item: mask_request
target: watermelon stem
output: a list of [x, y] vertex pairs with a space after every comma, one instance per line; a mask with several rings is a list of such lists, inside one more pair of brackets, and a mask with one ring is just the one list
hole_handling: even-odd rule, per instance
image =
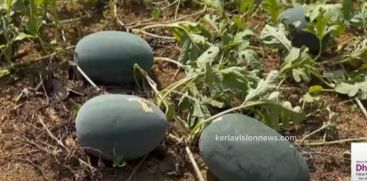
[[203, 125], [219, 117], [228, 113], [243, 109], [244, 109], [258, 105], [264, 104], [266, 102], [264, 101], [255, 101], [253, 102], [245, 102], [239, 106], [231, 108], [216, 114], [200, 122], [193, 128], [191, 132], [194, 137], [199, 132], [200, 128], [202, 128]]

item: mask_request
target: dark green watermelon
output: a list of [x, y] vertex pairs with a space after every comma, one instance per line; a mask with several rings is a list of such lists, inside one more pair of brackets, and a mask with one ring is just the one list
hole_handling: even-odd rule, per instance
[[76, 133], [81, 146], [88, 152], [105, 160], [114, 160], [123, 158], [125, 160], [135, 159], [149, 153], [158, 146], [165, 136], [168, 124], [165, 114], [156, 106], [152, 103], [142, 98], [134, 96], [117, 94], [103, 95], [95, 97], [87, 101], [80, 109], [76, 118]]
[[143, 39], [131, 33], [114, 31], [103, 31], [88, 35], [79, 41], [76, 46], [75, 53], [75, 59], [82, 70], [95, 82], [108, 85], [120, 85], [126, 83], [132, 83], [134, 80], [133, 67], [135, 63], [141, 67], [146, 71], [150, 70], [154, 62], [154, 58], [152, 49], [148, 43]]
[[309, 181], [310, 179], [308, 166], [300, 154], [290, 142], [286, 141], [272, 141], [266, 140], [262, 137], [253, 137], [256, 136], [269, 136], [280, 139], [281, 135], [261, 122], [253, 118], [240, 114], [227, 114], [216, 119], [204, 129], [199, 142], [200, 151], [206, 164], [211, 172], [222, 181]]
[[[294, 47], [300, 48], [303, 46], [305, 46], [309, 48], [310, 52], [314, 53], [318, 53], [320, 49], [320, 44], [318, 38], [313, 34], [309, 32], [304, 31], [305, 29], [309, 29], [311, 26], [307, 23], [309, 23], [305, 14], [305, 9], [302, 7], [295, 7], [287, 10], [281, 13], [278, 19], [288, 27], [290, 32], [289, 33], [290, 39]], [[323, 42], [323, 49], [327, 43], [330, 37], [329, 35], [328, 35], [324, 37]]]

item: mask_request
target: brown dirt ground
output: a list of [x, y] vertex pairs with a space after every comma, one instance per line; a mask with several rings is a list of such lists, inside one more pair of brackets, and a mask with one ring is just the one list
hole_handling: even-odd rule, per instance
[[[130, 162], [123, 168], [112, 168], [110, 163], [101, 162], [87, 156], [78, 146], [74, 126], [75, 110], [88, 99], [101, 93], [96, 91], [85, 83], [73, 79], [72, 69], [65, 61], [72, 61], [72, 51], [67, 51], [61, 56], [48, 58], [34, 63], [21, 65], [15, 69], [12, 75], [0, 80], [0, 180], [5, 181], [76, 180], [85, 181], [89, 180], [108, 181], [126, 180], [135, 168], [139, 168], [132, 180], [143, 181], [163, 180], [168, 181], [196, 181], [192, 167], [185, 155], [184, 145], [178, 144], [170, 139], [166, 139], [162, 145], [148, 156], [141, 166], [137, 167], [142, 159]], [[312, 181], [349, 181], [350, 167], [349, 143], [336, 145], [299, 148], [307, 158], [312, 174]], [[356, 105], [343, 97], [332, 94], [323, 96], [323, 100], [331, 106], [331, 110], [337, 113], [337, 117], [333, 121], [335, 128], [330, 140], [337, 140], [367, 136], [366, 119]], [[84, 18], [80, 21], [63, 24], [68, 45], [74, 45], [82, 36], [92, 32], [109, 29], [124, 30], [111, 16], [104, 16], [94, 10], [88, 10], [88, 12], [93, 12], [91, 17]], [[286, 130], [287, 134], [296, 135], [300, 139], [305, 135], [320, 127], [327, 118], [325, 114], [316, 112], [300, 125], [292, 127]], [[157, 56], [176, 58], [179, 52], [179, 46], [174, 42], [143, 36], [153, 48]], [[181, 78], [180, 72], [175, 78], [177, 68], [165, 63], [154, 65], [152, 76], [163, 88], [171, 82]], [[19, 45], [17, 62], [25, 62], [42, 55], [39, 45], [23, 43]], [[142, 23], [150, 16], [149, 10], [134, 13], [130, 10], [119, 9], [119, 18], [130, 25]], [[264, 60], [263, 68], [265, 72], [278, 68], [281, 62], [278, 53], [270, 50], [262, 56]], [[60, 8], [62, 12], [59, 17], [65, 19], [86, 14], [87, 10], [82, 8], [65, 6]], [[304, 93], [307, 89], [299, 85], [298, 91], [286, 93], [284, 98], [295, 102], [299, 101], [299, 93]], [[171, 122], [169, 132], [184, 136], [185, 132], [177, 122]], [[96, 175], [91, 176], [88, 167], [81, 164], [78, 159], [89, 161], [99, 170]], [[167, 21], [174, 16], [174, 6], [163, 11], [163, 17], [158, 21]], [[192, 149], [204, 175], [206, 175], [206, 168], [198, 153], [197, 147]], [[64, 144], [68, 151], [64, 149], [47, 133], [43, 123]], [[181, 17], [201, 10], [197, 8], [182, 9], [178, 12]], [[127, 93], [149, 96], [138, 90], [131, 89], [123, 91]], [[319, 141], [325, 132], [310, 137], [311, 142]], [[43, 30], [52, 38], [56, 33], [53, 28]], [[77, 13], [69, 9], [77, 9]], [[260, 16], [256, 21], [264, 19]]]

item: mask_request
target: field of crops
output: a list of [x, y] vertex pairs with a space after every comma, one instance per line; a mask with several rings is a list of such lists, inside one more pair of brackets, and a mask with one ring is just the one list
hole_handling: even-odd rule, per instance
[[[351, 181], [351, 142], [367, 142], [367, 2], [363, 0], [132, 0], [0, 0], [0, 181], [51, 181], [55, 180], [98, 181], [232, 181], [249, 178], [259, 181]], [[295, 138], [290, 146], [309, 170], [310, 179], [288, 176], [295, 166], [287, 154], [280, 156], [278, 162], [285, 159], [283, 167], [270, 160], [271, 166], [264, 163], [286, 151], [278, 144], [265, 143], [250, 145], [234, 143], [225, 148], [218, 142], [210, 142], [202, 135], [209, 135], [213, 129], [215, 133], [267, 134], [265, 130], [270, 130], [269, 135], [278, 134]], [[214, 123], [224, 123], [223, 118], [234, 119], [241, 114], [243, 122], [214, 127]], [[91, 146], [100, 149], [98, 154], [90, 154], [85, 148]], [[212, 156], [204, 155], [210, 152], [222, 156], [213, 162]], [[100, 95], [122, 95], [127, 97], [104, 97]], [[253, 120], [264, 123], [250, 127]], [[105, 155], [109, 151], [113, 152], [112, 159]], [[97, 155], [104, 155], [106, 159], [99, 159]], [[113, 142], [113, 151], [108, 145]], [[134, 108], [135, 103], [142, 107]], [[159, 120], [153, 124], [148, 121]]]

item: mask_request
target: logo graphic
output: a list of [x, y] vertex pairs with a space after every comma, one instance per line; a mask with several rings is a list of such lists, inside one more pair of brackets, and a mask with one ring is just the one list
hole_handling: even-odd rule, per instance
[[351, 180], [354, 181], [367, 181], [367, 143], [352, 143], [351, 148], [351, 175]]

